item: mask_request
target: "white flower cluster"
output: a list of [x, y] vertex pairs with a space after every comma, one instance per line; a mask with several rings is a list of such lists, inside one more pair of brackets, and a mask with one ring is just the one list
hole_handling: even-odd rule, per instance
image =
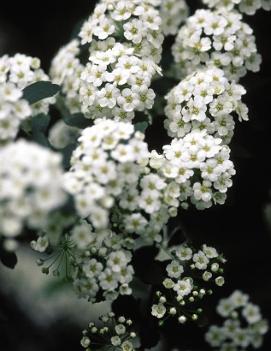
[[186, 75], [193, 72], [203, 66], [214, 66], [223, 69], [227, 78], [238, 81], [242, 77], [249, 71], [258, 72], [261, 61], [261, 57], [257, 52], [253, 31], [246, 23], [242, 22], [242, 15], [236, 12], [201, 10], [197, 10], [193, 16], [189, 17], [184, 25], [180, 30], [173, 46], [173, 53], [177, 68], [182, 76]]
[[[142, 112], [153, 107], [155, 93], [150, 87], [152, 79], [160, 70], [156, 63], [160, 63], [163, 38], [161, 26], [161, 19], [158, 11], [155, 7], [157, 4], [147, 0], [121, 0], [101, 0], [99, 4], [95, 7], [94, 12], [83, 25], [79, 34], [80, 41], [74, 40], [59, 51], [52, 63], [51, 74], [53, 81], [63, 86], [62, 92], [67, 98], [66, 105], [72, 113], [83, 112], [86, 117], [93, 119], [104, 117], [130, 120], [134, 118], [135, 111]], [[83, 61], [82, 57], [88, 57], [87, 63]]]
[[[151, 57], [157, 64], [161, 58], [161, 44], [163, 41], [163, 36], [161, 32], [161, 19], [159, 15], [159, 11], [155, 8], [157, 1], [141, 0], [101, 0], [99, 4], [95, 7], [94, 12], [83, 25], [79, 34], [82, 45], [91, 44], [89, 49], [90, 53], [90, 59], [94, 63], [107, 65], [113, 63], [107, 61], [106, 57], [110, 55], [108, 51], [106, 55], [106, 45], [103, 47], [102, 43], [106, 40], [113, 38], [125, 43], [123, 47], [124, 51], [133, 52], [139, 57]], [[105, 50], [104, 57], [100, 56], [102, 51], [98, 50], [99, 42]], [[113, 51], [110, 56], [114, 56], [115, 52]], [[96, 61], [92, 56], [93, 53], [96, 58]]]
[[99, 318], [102, 324], [96, 326], [93, 322], [89, 323], [88, 329], [82, 331], [83, 335], [81, 341], [81, 345], [86, 351], [103, 349], [104, 348], [109, 348], [114, 351], [133, 351], [138, 349], [137, 335], [132, 328], [133, 323], [131, 319], [126, 318], [123, 316], [117, 317], [112, 311], [108, 315], [104, 315]]
[[222, 204], [225, 202], [227, 189], [232, 186], [232, 182], [231, 178], [235, 173], [234, 164], [229, 160], [230, 154], [230, 148], [226, 145], [221, 145], [222, 140], [207, 134], [206, 130], [201, 131], [195, 130], [180, 139], [173, 139], [170, 145], [163, 146], [164, 154], [160, 155], [153, 151], [151, 155], [151, 159], [150, 164], [165, 178], [174, 180], [179, 193], [178, 198], [181, 203], [182, 207], [187, 208], [189, 199], [199, 209], [209, 208], [214, 203]]
[[177, 316], [179, 323], [183, 324], [188, 320], [198, 320], [198, 314], [203, 311], [199, 310], [191, 315], [191, 305], [195, 302], [201, 299], [208, 293], [212, 292], [207, 285], [214, 284], [221, 287], [224, 283], [224, 279], [222, 275], [223, 271], [222, 267], [226, 260], [219, 254], [215, 248], [208, 246], [204, 244], [200, 250], [196, 250], [184, 244], [169, 249], [169, 254], [173, 260], [166, 266], [167, 276], [163, 281], [164, 291], [163, 295], [160, 291], [155, 294], [158, 299], [158, 303], [152, 306], [152, 315], [159, 319], [169, 316]]
[[25, 224], [34, 228], [39, 228], [45, 225], [47, 219], [50, 212], [63, 204], [66, 198], [64, 191], [62, 189], [62, 180], [63, 176], [61, 164], [61, 156], [40, 146], [23, 140], [19, 140], [4, 147], [0, 151], [0, 214], [1, 218], [0, 227], [0, 233], [7, 237], [12, 238], [19, 235]]
[[261, 9], [261, 8], [267, 11], [271, 11], [271, 1], [269, 0], [203, 0], [204, 4], [211, 8], [221, 9], [225, 9], [229, 11], [233, 10], [234, 9], [238, 9], [239, 11], [248, 15], [253, 15], [255, 14], [257, 10]]
[[72, 143], [75, 143], [76, 140], [79, 135], [79, 128], [73, 127], [66, 124], [63, 120], [59, 120], [54, 124], [50, 130], [48, 139], [52, 146], [53, 146], [57, 149], [61, 149]]
[[109, 300], [113, 300], [117, 298], [119, 294], [124, 295], [129, 295], [132, 291], [128, 284], [132, 281], [134, 270], [130, 263], [131, 259], [131, 253], [126, 249], [131, 244], [128, 238], [116, 234], [107, 230], [101, 231], [94, 231], [93, 227], [85, 221], [83, 221], [74, 227], [71, 232], [71, 239], [75, 246], [73, 250], [73, 255], [75, 259], [74, 265], [75, 269], [72, 276], [74, 286], [79, 296], [86, 298], [93, 302], [97, 302], [104, 299]]
[[189, 13], [188, 7], [185, 1], [186, 0], [161, 0], [160, 10], [160, 14], [162, 21], [162, 28], [165, 35], [176, 35], [180, 26], [185, 20], [188, 16], [188, 11]]
[[45, 99], [30, 106], [28, 102], [23, 97], [23, 89], [27, 86], [38, 81], [47, 81], [49, 78], [40, 67], [40, 63], [39, 59], [20, 54], [17, 54], [12, 57], [7, 56], [7, 55], [0, 57], [0, 143], [15, 139], [22, 121], [29, 117], [43, 112], [48, 113], [49, 104], [54, 103], [54, 98]]
[[65, 186], [68, 192], [75, 196], [76, 207], [79, 214], [82, 218], [88, 218], [96, 229], [106, 228], [109, 224], [110, 209], [114, 206], [117, 197], [121, 195], [126, 189], [131, 189], [134, 184], [138, 184], [138, 180], [143, 171], [149, 155], [147, 145], [144, 141], [144, 135], [139, 132], [135, 132], [134, 126], [129, 123], [103, 119], [97, 119], [94, 126], [84, 129], [79, 139], [79, 145], [73, 153], [71, 160], [72, 167], [65, 177]]
[[56, 56], [54, 58], [51, 65], [50, 72], [50, 76], [52, 80], [55, 84], [61, 85], [62, 89], [62, 93], [65, 97], [65, 105], [71, 113], [77, 113], [81, 111], [81, 105], [79, 97], [79, 93], [81, 81], [80, 77], [84, 67], [80, 62], [79, 58], [80, 52], [80, 44], [79, 40], [75, 39], [60, 49]]
[[79, 140], [80, 144], [74, 152], [71, 161], [72, 166], [65, 178], [65, 186], [68, 192], [75, 196], [76, 209], [82, 218], [88, 218], [96, 229], [107, 228], [112, 223], [124, 232], [142, 235], [147, 240], [159, 240], [158, 234], [171, 215], [175, 215], [179, 203], [176, 197], [180, 195], [175, 182], [171, 180], [167, 181], [164, 177], [160, 176], [146, 167], [149, 160], [149, 153], [147, 145], [144, 141], [144, 135], [140, 132], [135, 132], [135, 128], [131, 123], [102, 119], [97, 119], [94, 126], [83, 130]]
[[214, 349], [222, 351], [235, 351], [247, 349], [258, 349], [262, 347], [263, 341], [263, 337], [267, 332], [269, 328], [267, 320], [263, 320], [259, 307], [249, 301], [249, 296], [238, 290], [235, 290], [228, 298], [220, 300], [217, 309], [218, 314], [225, 319], [225, 320], [222, 326], [217, 326], [215, 325], [211, 326], [205, 336], [206, 340]]
[[157, 10], [148, 0], [110, 0], [101, 0], [90, 17], [84, 24], [79, 34], [82, 45], [89, 44], [89, 61], [81, 74], [82, 84], [79, 92], [82, 105], [82, 112], [90, 118], [94, 118], [106, 116], [112, 118], [112, 115], [121, 119], [132, 120], [135, 111], [142, 111], [152, 108], [155, 95], [153, 90], [149, 88], [154, 75], [160, 71], [156, 63], [160, 63], [163, 38], [161, 27], [161, 19]]
[[241, 120], [248, 120], [248, 110], [245, 104], [241, 102], [241, 98], [246, 92], [242, 86], [233, 82], [231, 83], [225, 78], [224, 73], [221, 69], [213, 68], [208, 68], [193, 73], [180, 82], [177, 86], [172, 89], [166, 97], [167, 103], [165, 110], [166, 117], [165, 126], [170, 137], [182, 138], [193, 130], [206, 130], [208, 134], [217, 137], [222, 138], [223, 143], [229, 143], [233, 135], [235, 123], [233, 118], [236, 116]]

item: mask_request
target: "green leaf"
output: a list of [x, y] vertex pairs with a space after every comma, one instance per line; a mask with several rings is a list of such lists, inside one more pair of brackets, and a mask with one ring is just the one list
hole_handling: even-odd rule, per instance
[[39, 114], [31, 118], [32, 127], [32, 131], [35, 131], [46, 132], [46, 131], [49, 126], [50, 120], [50, 116], [48, 115], [43, 114]]
[[70, 126], [75, 127], [81, 129], [83, 129], [91, 125], [91, 121], [89, 119], [85, 118], [83, 114], [82, 113], [70, 114], [66, 113], [68, 114], [64, 114], [63, 118], [65, 123]]
[[23, 91], [23, 98], [27, 100], [30, 104], [33, 104], [39, 101], [53, 96], [57, 94], [60, 90], [60, 86], [52, 83], [49, 81], [38, 81], [26, 87]]
[[70, 144], [65, 147], [65, 148], [61, 150], [61, 152], [63, 156], [63, 165], [64, 169], [69, 169], [70, 167], [70, 160], [73, 152], [77, 145], [75, 144]]
[[40, 114], [30, 119], [32, 120], [31, 121], [32, 139], [41, 145], [48, 147], [52, 147], [51, 146], [47, 138], [46, 133], [50, 123], [50, 119], [51, 119], [49, 115], [41, 114]]
[[145, 132], [149, 125], [148, 123], [144, 121], [145, 122], [139, 122], [135, 124], [135, 130], [138, 131], [142, 132], [143, 133]]

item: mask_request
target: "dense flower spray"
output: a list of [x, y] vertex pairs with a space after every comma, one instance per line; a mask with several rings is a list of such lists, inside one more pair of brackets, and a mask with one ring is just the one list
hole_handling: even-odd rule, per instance
[[[189, 9], [184, 0], [100, 0], [89, 18], [85, 20], [74, 38], [60, 49], [52, 61], [50, 75], [55, 89], [44, 92], [45, 86], [53, 86], [40, 66], [38, 59], [19, 54], [0, 57], [0, 257], [3, 250], [15, 251], [18, 237], [29, 238], [24, 229], [31, 230], [30, 246], [40, 255], [37, 261], [43, 273], [65, 279], [79, 297], [94, 303], [105, 301], [114, 309], [119, 301], [133, 298], [144, 305], [144, 315], [156, 324], [163, 325], [170, 316], [180, 324], [205, 318], [202, 300], [224, 284], [224, 258], [213, 245], [192, 242], [191, 238], [182, 230], [185, 240], [181, 242], [177, 224], [172, 233], [166, 237], [173, 222], [171, 218], [181, 216], [190, 206], [202, 211], [216, 204], [224, 204], [236, 172], [231, 157], [231, 141], [234, 135], [235, 123], [248, 120], [248, 109], [242, 100], [247, 90], [238, 82], [249, 71], [258, 72], [261, 62], [252, 28], [244, 22], [242, 13], [252, 14], [260, 8], [271, 9], [269, 0], [202, 0], [210, 9], [199, 9], [189, 17]], [[269, 324], [262, 319], [259, 307], [248, 302], [248, 296], [236, 290], [229, 298], [220, 300], [217, 311], [226, 320], [222, 326], [211, 326], [206, 334], [206, 340], [212, 348], [224, 351], [233, 351], [260, 347]], [[80, 345], [86, 350], [109, 348], [115, 350], [132, 351], [142, 347], [129, 319], [112, 313], [101, 317], [101, 324], [92, 323], [84, 330]], [[164, 125], [166, 142], [159, 144], [159, 149], [151, 150], [148, 145], [153, 121]], [[154, 269], [142, 277], [136, 260], [141, 259], [141, 249], [156, 252], [151, 259]], [[172, 55], [163, 51], [164, 37], [173, 44]], [[35, 97], [33, 105], [25, 93], [30, 86]], [[37, 89], [33, 83], [45, 81]], [[169, 61], [174, 61], [172, 67], [166, 67]]]
[[5, 55], [0, 58], [0, 137], [0, 145], [16, 138], [18, 132], [21, 124], [30, 116], [34, 116], [40, 113], [47, 113], [49, 109], [50, 104], [54, 103], [55, 99], [54, 98], [50, 98], [43, 100], [31, 105], [23, 98], [23, 89], [28, 86], [38, 81], [47, 81], [49, 78], [40, 67], [40, 59], [31, 57], [21, 54], [17, 54], [14, 56]]

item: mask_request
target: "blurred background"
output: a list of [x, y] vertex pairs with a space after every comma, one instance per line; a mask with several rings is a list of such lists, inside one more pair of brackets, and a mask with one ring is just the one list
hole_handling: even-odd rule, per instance
[[[271, 264], [270, 260], [271, 244], [271, 199], [270, 195], [271, 181], [271, 50], [270, 42], [271, 13], [260, 11], [254, 16], [244, 18], [254, 30], [259, 51], [263, 57], [262, 71], [256, 74], [249, 73], [242, 82], [247, 90], [245, 100], [250, 110], [250, 121], [237, 126], [232, 146], [232, 156], [237, 172], [226, 206], [212, 208], [203, 212], [193, 211], [182, 212], [176, 222], [180, 221], [195, 243], [211, 243], [223, 252], [228, 260], [225, 287], [208, 302], [210, 307], [221, 297], [229, 295], [236, 287], [250, 294], [253, 301], [261, 306], [264, 317], [271, 321]], [[35, 258], [30, 250], [22, 247], [18, 254], [20, 263], [13, 271], [0, 267], [0, 350], [11, 351], [32, 351], [81, 350], [79, 343], [82, 328], [99, 313], [108, 310], [106, 303], [93, 306], [85, 301], [79, 301], [70, 289], [59, 289], [55, 278], [46, 278], [35, 265]], [[75, 27], [91, 13], [96, 1], [92, 0], [79, 0], [75, 2], [48, 0], [44, 3], [11, 0], [1, 2], [0, 21], [0, 55], [20, 52], [41, 58], [43, 68], [48, 71], [51, 59], [60, 47], [70, 40]], [[175, 348], [182, 350], [205, 350], [203, 339], [203, 330], [190, 326], [182, 328], [170, 322], [163, 330], [168, 349]], [[148, 138], [151, 146], [157, 148], [167, 141], [161, 118], [154, 121], [154, 131]], [[146, 322], [145, 348], [151, 348], [157, 338], [157, 330]], [[120, 300], [117, 305], [119, 309], [137, 314], [138, 306], [135, 301]], [[148, 249], [141, 252], [139, 266], [147, 268], [153, 253]], [[262, 350], [271, 351], [271, 337], [268, 336]], [[192, 11], [200, 4], [198, 0], [189, 1]], [[173, 40], [169, 38], [164, 45], [168, 48]], [[145, 311], [141, 317], [143, 323]], [[210, 319], [213, 313], [210, 308]]]

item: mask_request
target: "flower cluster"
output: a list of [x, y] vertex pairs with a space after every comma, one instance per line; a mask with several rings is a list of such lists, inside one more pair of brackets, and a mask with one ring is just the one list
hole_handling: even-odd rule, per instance
[[145, 172], [150, 173], [143, 175], [138, 184], [126, 189], [121, 195], [119, 203], [120, 209], [125, 212], [122, 216], [120, 215], [117, 217], [125, 233], [127, 233], [140, 235], [141, 239], [146, 243], [161, 242], [161, 237], [160, 232], [167, 223], [170, 217], [176, 216], [179, 203], [178, 199], [180, 192], [176, 183], [172, 179], [167, 179], [161, 175], [156, 174], [156, 172], [147, 168]]
[[245, 75], [247, 71], [258, 72], [261, 61], [261, 57], [257, 52], [253, 31], [246, 23], [242, 22], [242, 15], [235, 12], [219, 11], [201, 10], [197, 10], [193, 16], [189, 17], [184, 26], [180, 29], [173, 47], [173, 53], [177, 68], [182, 76], [186, 75], [193, 72], [203, 66], [214, 66], [223, 69], [227, 78], [231, 80], [238, 80]]
[[99, 318], [102, 324], [98, 326], [91, 322], [86, 330], [83, 330], [83, 336], [81, 340], [81, 346], [87, 351], [100, 349], [105, 348], [109, 348], [115, 351], [134, 351], [139, 347], [136, 333], [133, 331], [132, 327], [133, 323], [131, 319], [126, 318], [123, 316], [117, 317], [112, 311], [108, 315], [104, 315]]
[[41, 112], [48, 113], [49, 104], [54, 102], [54, 98], [49, 98], [38, 102], [30, 106], [28, 102], [23, 97], [23, 89], [27, 86], [35, 82], [48, 80], [48, 77], [40, 67], [40, 63], [39, 59], [20, 54], [16, 54], [13, 58], [6, 55], [0, 58], [0, 143], [15, 139], [19, 129], [21, 122], [32, 115], [40, 114]]
[[203, 245], [201, 249], [197, 250], [185, 244], [169, 248], [169, 254], [173, 260], [166, 266], [167, 275], [163, 282], [163, 294], [160, 290], [156, 293], [157, 303], [152, 306], [152, 315], [162, 320], [171, 315], [178, 317], [178, 321], [182, 324], [189, 320], [197, 320], [202, 310], [198, 309], [192, 307], [207, 294], [213, 293], [209, 287], [212, 285], [222, 286], [224, 283], [224, 279], [222, 275], [225, 259], [219, 254], [215, 248]]
[[223, 325], [221, 326], [212, 325], [206, 334], [206, 340], [214, 349], [222, 351], [232, 350], [235, 351], [247, 349], [247, 348], [258, 349], [262, 347], [263, 337], [269, 329], [267, 320], [263, 320], [259, 307], [249, 301], [249, 296], [236, 289], [228, 298], [220, 300], [217, 309], [218, 314], [225, 319]]
[[188, 7], [185, 1], [183, 0], [161, 0], [160, 10], [160, 14], [162, 21], [162, 28], [165, 35], [176, 35], [181, 24], [188, 16], [188, 11], [189, 13]]
[[[134, 118], [135, 111], [144, 111], [153, 107], [155, 93], [150, 87], [152, 79], [161, 70], [157, 65], [161, 58], [163, 36], [161, 26], [161, 19], [158, 11], [152, 3], [147, 0], [141, 1], [136, 0], [110, 1], [101, 0], [99, 4], [95, 7], [94, 12], [83, 25], [79, 33], [80, 41], [75, 40], [62, 48], [53, 61], [51, 71], [51, 76], [56, 83], [62, 84], [62, 91], [68, 100], [66, 106], [73, 112], [81, 111], [89, 118], [95, 119], [101, 117], [105, 117], [130, 120]], [[81, 57], [88, 57], [87, 61]]]
[[241, 98], [246, 92], [242, 86], [234, 82], [230, 83], [226, 79], [222, 70], [214, 68], [210, 68], [193, 73], [180, 82], [177, 86], [172, 89], [166, 97], [167, 103], [165, 110], [166, 117], [165, 126], [168, 132], [169, 136], [174, 137], [182, 138], [193, 130], [206, 130], [208, 134], [217, 137], [222, 138], [224, 143], [229, 143], [233, 135], [235, 123], [233, 118], [235, 115], [241, 120], [248, 120], [247, 106], [241, 102]]
[[232, 161], [229, 160], [230, 150], [227, 145], [221, 145], [221, 139], [208, 135], [206, 131], [200, 131], [194, 130], [181, 139], [173, 139], [170, 145], [163, 146], [164, 152], [162, 156], [152, 151], [150, 164], [154, 167], [167, 179], [174, 179], [176, 185], [179, 192], [179, 199], [183, 207], [187, 209], [189, 200], [199, 209], [204, 209], [210, 207], [214, 203], [222, 204], [225, 202], [227, 189], [232, 186], [232, 182], [231, 177], [235, 174], [235, 170]]
[[159, 240], [158, 234], [163, 226], [168, 220], [170, 215], [174, 215], [179, 203], [177, 199], [179, 193], [175, 182], [171, 180], [167, 181], [164, 177], [160, 176], [147, 167], [149, 159], [149, 153], [147, 145], [144, 141], [144, 135], [140, 132], [135, 132], [134, 126], [127, 122], [121, 122], [104, 119], [98, 119], [94, 126], [83, 130], [79, 140], [80, 144], [73, 153], [71, 170], [66, 175], [65, 184], [66, 190], [75, 196], [76, 207], [79, 214], [82, 218], [88, 218], [96, 229], [106, 228], [113, 223], [113, 227], [117, 227], [124, 232], [142, 235], [147, 240]]
[[106, 228], [109, 224], [109, 220], [110, 210], [116, 201], [116, 198], [123, 193], [125, 188], [130, 189], [134, 183], [138, 184], [138, 178], [143, 171], [149, 154], [147, 145], [144, 141], [144, 135], [139, 132], [135, 132], [134, 126], [129, 123], [103, 119], [97, 119], [94, 126], [84, 129], [79, 139], [79, 145], [73, 153], [71, 160], [72, 167], [65, 177], [65, 186], [68, 191], [75, 196], [76, 207], [79, 214], [82, 218], [88, 218], [96, 229]]
[[246, 14], [249, 15], [253, 15], [257, 12], [256, 11], [262, 8], [267, 11], [271, 11], [271, 4], [270, 0], [203, 0], [203, 3], [210, 7], [210, 8], [223, 9], [230, 11], [236, 8], [237, 9], [241, 12]]
[[113, 300], [117, 298], [119, 294], [124, 295], [128, 295], [132, 293], [129, 283], [132, 282], [134, 270], [130, 263], [131, 259], [131, 255], [128, 249], [132, 244], [129, 238], [125, 238], [120, 234], [116, 234], [108, 230], [98, 231], [94, 231], [93, 227], [85, 221], [83, 221], [71, 230], [71, 240], [75, 245], [72, 252], [75, 259], [73, 263], [74, 268], [72, 276], [74, 287], [80, 297], [87, 298], [93, 302], [104, 300]]
[[75, 39], [60, 49], [56, 56], [54, 58], [51, 65], [50, 72], [50, 76], [53, 82], [60, 85], [62, 89], [62, 93], [65, 97], [65, 105], [71, 113], [77, 113], [81, 111], [81, 105], [79, 97], [79, 91], [81, 84], [81, 74], [84, 68], [83, 64], [81, 64], [79, 59], [80, 51], [80, 44], [79, 40]]
[[[161, 19], [158, 12], [152, 2], [147, 0], [129, 0], [123, 1], [113, 0], [109, 1], [105, 0], [101, 0], [94, 10], [94, 12], [83, 25], [79, 35], [83, 45], [87, 43], [91, 45], [89, 50], [92, 55], [92, 49], [97, 56], [96, 50], [99, 41], [102, 42], [109, 38], [115, 38], [126, 43], [126, 49], [130, 48], [138, 57], [152, 57], [155, 62], [159, 62], [161, 57], [161, 45], [163, 38], [160, 28], [161, 24]], [[106, 64], [107, 60], [101, 60]]]
[[84, 24], [79, 34], [82, 45], [89, 44], [89, 61], [81, 74], [82, 86], [79, 93], [82, 105], [82, 111], [91, 118], [107, 116], [111, 119], [112, 115], [121, 119], [132, 120], [135, 111], [142, 111], [152, 108], [155, 95], [153, 90], [149, 88], [152, 78], [159, 69], [156, 64], [161, 60], [161, 45], [163, 41], [163, 36], [161, 32], [161, 20], [159, 13], [149, 1], [127, 0], [123, 1], [115, 0], [109, 2], [102, 0], [96, 7], [93, 14]]
[[45, 225], [48, 214], [53, 210], [63, 204], [66, 198], [62, 186], [62, 176], [61, 159], [60, 155], [29, 142], [20, 140], [3, 147], [0, 152], [0, 212], [1, 216], [0, 229], [0, 233], [7, 237], [12, 238], [19, 235], [25, 223], [29, 226], [35, 228], [39, 228]]

